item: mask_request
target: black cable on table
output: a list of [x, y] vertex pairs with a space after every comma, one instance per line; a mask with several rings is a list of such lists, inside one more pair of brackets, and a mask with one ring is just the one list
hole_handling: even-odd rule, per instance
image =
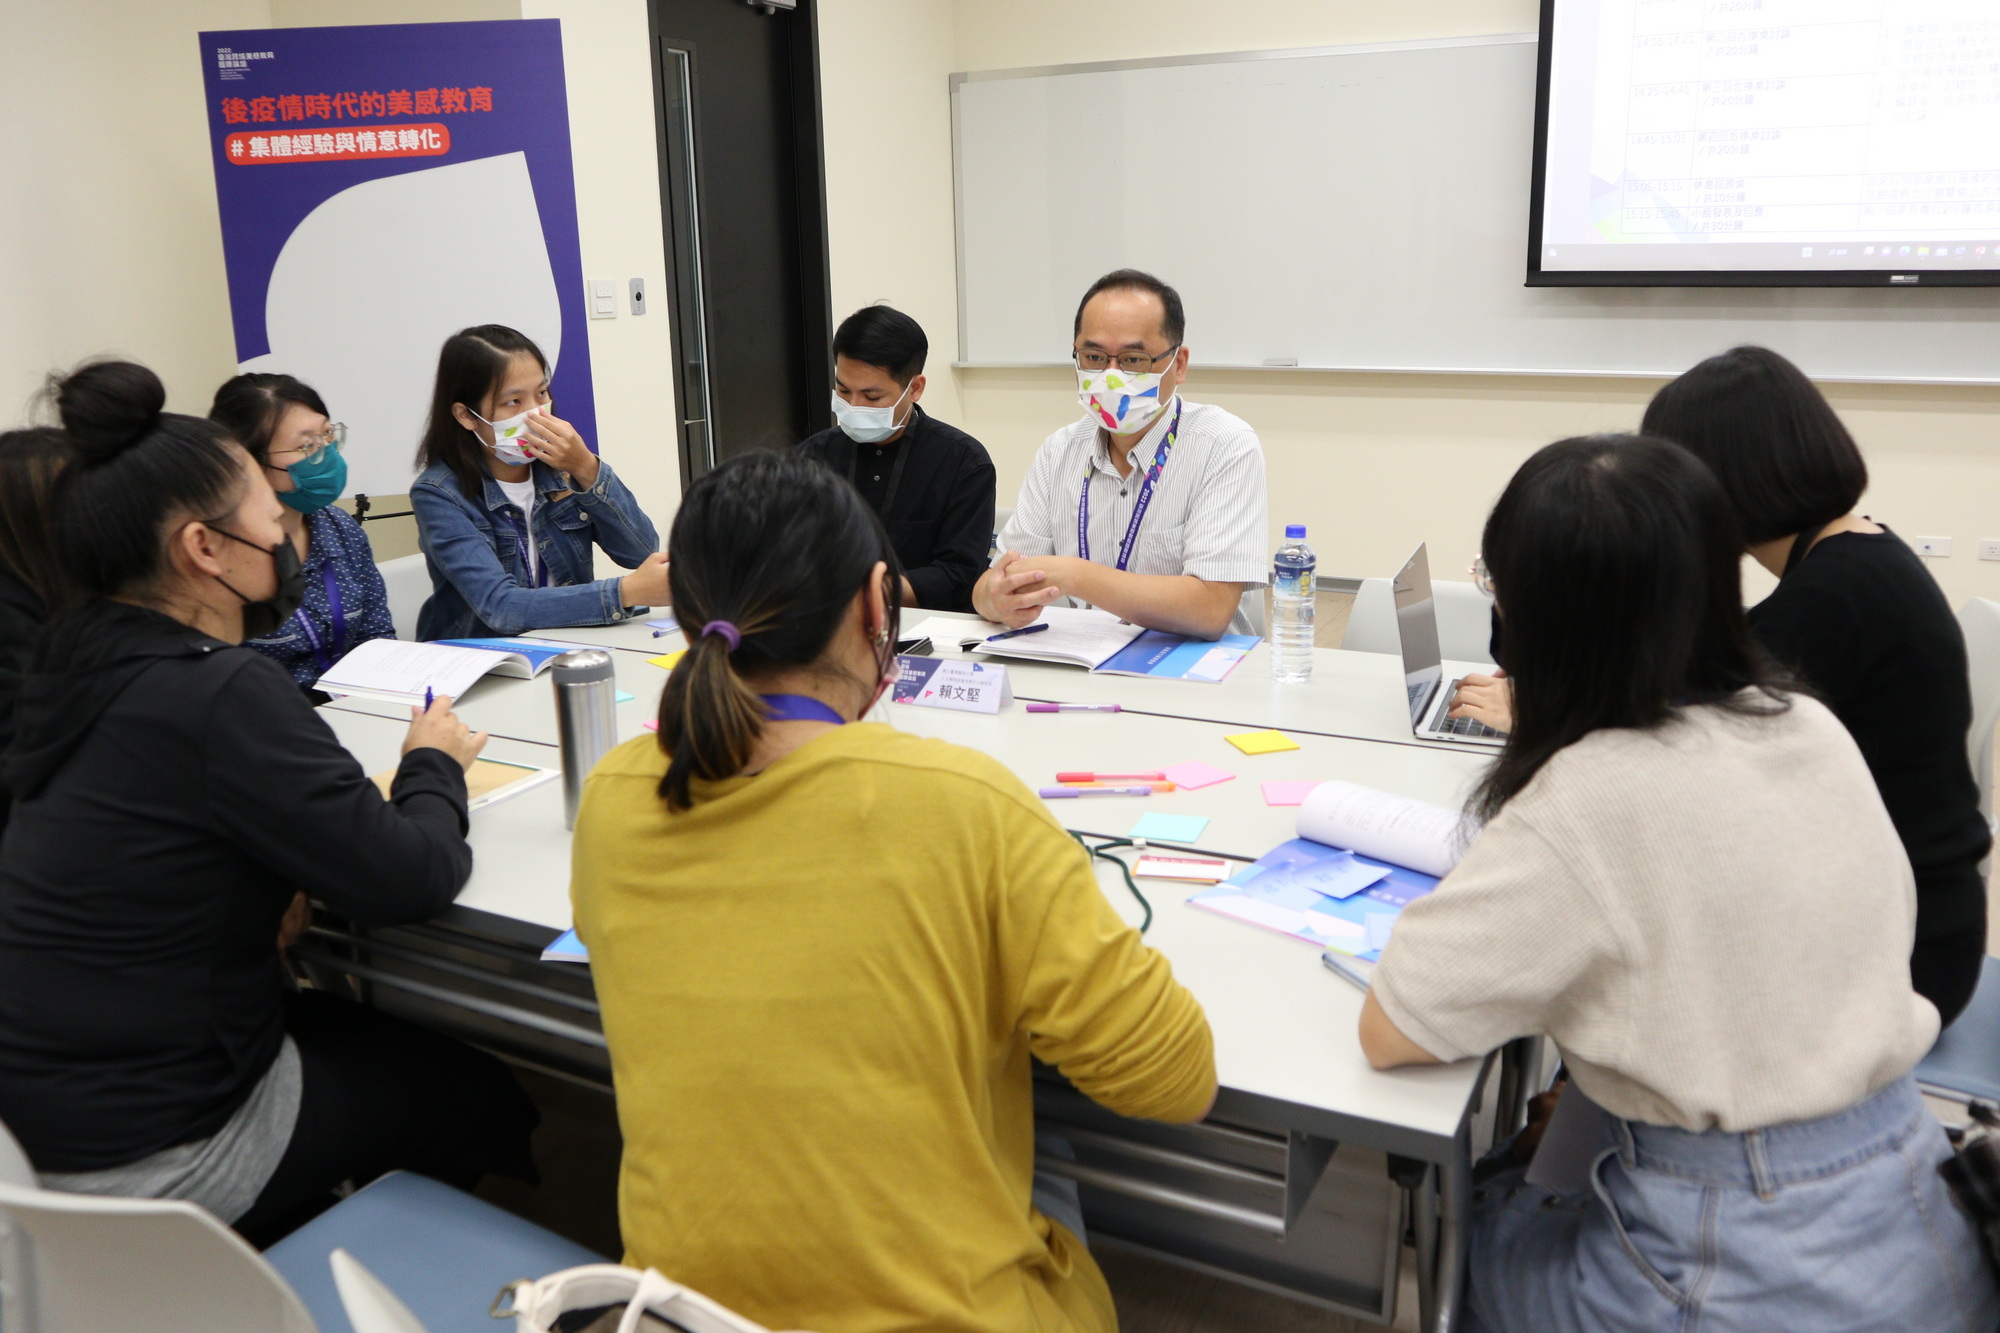
[[1090, 857], [1107, 861], [1118, 868], [1127, 888], [1142, 907], [1144, 915], [1138, 931], [1143, 935], [1152, 924], [1153, 912], [1150, 902], [1138, 888], [1130, 866], [1121, 858], [1110, 853], [1112, 848], [1137, 846], [1131, 838], [1112, 838], [1094, 846], [1085, 840], [1089, 835], [1066, 829]]

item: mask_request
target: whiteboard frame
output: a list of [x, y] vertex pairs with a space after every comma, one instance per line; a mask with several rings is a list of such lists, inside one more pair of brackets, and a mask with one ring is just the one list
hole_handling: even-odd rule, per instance
[[[957, 353], [953, 370], [1071, 369], [1071, 361], [976, 361], [964, 359], [968, 336], [965, 279], [962, 128], [959, 89], [966, 83], [1155, 68], [1512, 44], [1541, 44], [1538, 31], [1400, 41], [1183, 55], [959, 72], [948, 74], [952, 153]], [[1687, 367], [1617, 371], [1560, 368], [1312, 365], [1296, 366], [1202, 362], [1202, 368], [1230, 372], [1467, 376], [1514, 378], [1672, 380]], [[1906, 385], [1924, 387], [2000, 387], [2000, 377], [1935, 376], [1813, 376], [1818, 383]], [[1896, 289], [1914, 292], [1965, 289], [1940, 285]]]

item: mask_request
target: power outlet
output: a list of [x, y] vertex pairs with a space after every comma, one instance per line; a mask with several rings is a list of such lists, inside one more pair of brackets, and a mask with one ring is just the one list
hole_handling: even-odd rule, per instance
[[1978, 558], [1983, 561], [2000, 561], [2000, 539], [1980, 539], [1978, 550]]
[[1921, 556], [1933, 558], [1949, 558], [1951, 554], [1952, 541], [1951, 537], [1935, 536], [1919, 536], [1914, 538], [1912, 544], [1917, 553]]

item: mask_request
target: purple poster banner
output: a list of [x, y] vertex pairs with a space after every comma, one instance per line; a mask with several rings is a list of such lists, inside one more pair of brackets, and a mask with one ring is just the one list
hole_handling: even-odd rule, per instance
[[237, 358], [243, 369], [293, 373], [320, 391], [335, 418], [346, 421], [352, 488], [397, 494], [408, 489], [442, 340], [461, 326], [506, 323], [533, 338], [552, 362], [555, 410], [595, 446], [596, 434], [559, 20], [208, 31], [199, 36]]

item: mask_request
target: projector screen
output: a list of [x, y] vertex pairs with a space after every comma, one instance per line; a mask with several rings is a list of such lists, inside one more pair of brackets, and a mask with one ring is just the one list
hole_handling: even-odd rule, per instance
[[2000, 285], [2000, 0], [1543, 0], [1528, 285]]

